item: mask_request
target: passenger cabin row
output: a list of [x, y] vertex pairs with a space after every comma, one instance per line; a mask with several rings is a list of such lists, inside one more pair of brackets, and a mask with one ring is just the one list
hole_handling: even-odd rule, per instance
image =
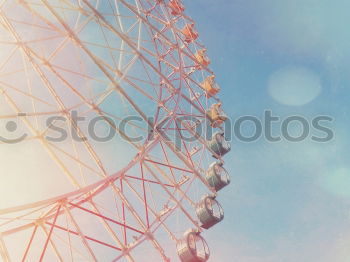
[[[215, 83], [215, 75], [211, 75], [205, 79], [205, 80], [201, 85], [206, 93], [207, 98], [214, 96], [220, 91], [220, 87]], [[196, 40], [199, 36], [198, 32], [194, 29], [194, 23], [188, 23], [182, 28], [181, 33], [185, 36], [184, 40], [186, 43], [190, 43]], [[206, 49], [201, 49], [196, 52], [194, 56], [197, 61], [197, 68], [205, 67], [209, 66], [210, 62], [211, 62], [209, 58], [206, 54]], [[183, 5], [180, 0], [170, 0], [168, 4], [172, 15], [177, 16], [182, 15], [185, 9]]]
[[[210, 254], [208, 246], [203, 237], [195, 230], [189, 230], [184, 235], [182, 239], [178, 242], [177, 247], [178, 254], [182, 262], [206, 262], [209, 258]], [[212, 194], [204, 195], [196, 207], [196, 214], [200, 222], [203, 229], [208, 229], [221, 222], [224, 218], [224, 211], [220, 204], [216, 199], [216, 195]], [[219, 191], [230, 184], [230, 178], [221, 161], [212, 163], [206, 173], [205, 179], [209, 186], [214, 189], [215, 193]], [[227, 142], [222, 132], [218, 132], [213, 135], [212, 139], [208, 141], [208, 148], [215, 154], [213, 157], [220, 158], [229, 152], [231, 148], [230, 142]]]
[[[182, 33], [185, 37], [185, 41], [188, 43], [190, 43], [194, 41], [199, 37], [198, 32], [196, 32], [194, 28], [194, 24], [193, 23], [191, 24], [186, 24], [182, 30]], [[182, 15], [185, 9], [183, 5], [180, 0], [170, 0], [168, 4], [169, 9], [170, 8], [172, 16], [178, 16]]]
[[[209, 258], [210, 252], [206, 242], [198, 230], [190, 229], [184, 235], [182, 239], [177, 242], [177, 250], [179, 257], [182, 262], [206, 262]], [[216, 199], [216, 194], [209, 194], [202, 197], [202, 198], [196, 206], [196, 214], [202, 228], [207, 230], [223, 220], [224, 216], [224, 210]], [[223, 162], [219, 160], [210, 165], [206, 173], [205, 178], [208, 185], [212, 188], [214, 192], [218, 192], [225, 187], [230, 184], [230, 178], [228, 173], [223, 166]], [[220, 159], [231, 150], [231, 145], [226, 140], [223, 132], [216, 132], [207, 143], [207, 146], [212, 153], [214, 158]], [[206, 113], [206, 117], [210, 120], [212, 128], [219, 128], [228, 119], [222, 108], [222, 103], [218, 102], [210, 107]], [[204, 91], [207, 98], [215, 97], [221, 89], [215, 81], [215, 75], [211, 74], [201, 83], [201, 87]], [[188, 44], [194, 42], [199, 36], [198, 32], [195, 30], [194, 23], [184, 25], [181, 31], [184, 37], [184, 41]], [[207, 68], [211, 62], [206, 53], [206, 49], [199, 49], [194, 56], [197, 62], [196, 69]], [[178, 16], [182, 15], [185, 9], [180, 0], [169, 0], [168, 5], [173, 16]]]

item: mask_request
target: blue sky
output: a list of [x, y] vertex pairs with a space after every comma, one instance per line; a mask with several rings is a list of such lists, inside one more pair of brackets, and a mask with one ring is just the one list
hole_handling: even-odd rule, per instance
[[[284, 140], [277, 143], [270, 143], [262, 138], [252, 144], [234, 140], [232, 153], [227, 158], [227, 166], [233, 177], [233, 186], [219, 195], [226, 214], [224, 222], [205, 235], [212, 248], [212, 261], [277, 261], [322, 261], [343, 262], [350, 261], [350, 252], [348, 248], [350, 241], [350, 176], [348, 128], [350, 69], [350, 31], [348, 27], [350, 20], [348, 13], [350, 2], [343, 0], [328, 1], [324, 0], [231, 0], [203, 1], [186, 1], [187, 11], [194, 19], [202, 41], [207, 47], [217, 79], [222, 88], [221, 96], [225, 109], [233, 120], [243, 115], [252, 115], [262, 118], [265, 110], [269, 109], [282, 118], [293, 115], [300, 115], [310, 120], [319, 115], [329, 115], [335, 120], [327, 125], [335, 132], [335, 138], [327, 143], [316, 143], [309, 139], [298, 143], [292, 143]], [[248, 123], [243, 129], [248, 134], [252, 131]], [[271, 78], [284, 79], [271, 85]], [[277, 135], [280, 125], [276, 123], [273, 130]], [[318, 79], [318, 88], [312, 79]]]

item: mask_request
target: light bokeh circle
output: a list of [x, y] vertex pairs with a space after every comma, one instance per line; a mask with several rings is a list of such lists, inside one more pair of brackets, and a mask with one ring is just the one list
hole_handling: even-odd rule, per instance
[[301, 106], [309, 103], [315, 99], [321, 92], [322, 88], [322, 84], [319, 75], [310, 69], [302, 66], [286, 66], [272, 73], [269, 78], [268, 83], [268, 91], [272, 98], [281, 104], [291, 106]]

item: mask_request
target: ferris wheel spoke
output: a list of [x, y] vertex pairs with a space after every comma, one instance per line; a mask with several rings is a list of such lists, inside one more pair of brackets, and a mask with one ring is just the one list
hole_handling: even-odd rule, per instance
[[[63, 39], [52, 52], [52, 53], [48, 55], [47, 61], [52, 61], [60, 52], [63, 49], [70, 43], [70, 39], [69, 36], [67, 36], [65, 32], [61, 32], [61, 36]], [[85, 29], [88, 25], [92, 19], [88, 17], [83, 23], [81, 23], [79, 27], [74, 29], [75, 34], [76, 33], [79, 33]]]
[[26, 44], [21, 42], [21, 39], [16, 31], [6, 17], [2, 14], [1, 17], [6, 23], [8, 27], [9, 31], [17, 41], [18, 43], [22, 43], [20, 47], [24, 52], [29, 60], [34, 69], [42, 79], [45, 85], [50, 91], [50, 92], [55, 99], [56, 103], [61, 107], [61, 109], [67, 110], [68, 109], [64, 107], [64, 105], [58, 96], [55, 92], [47, 78], [38, 65], [38, 64], [33, 61], [32, 53], [30, 48], [28, 48]]
[[[46, 141], [40, 137], [39, 136], [39, 140], [48, 152], [49, 154], [62, 170], [67, 176], [73, 184], [74, 185], [79, 187], [79, 183], [77, 181], [63, 162], [59, 159], [55, 153]], [[34, 135], [40, 134], [39, 133], [39, 131], [35, 129], [31, 123], [26, 119], [28, 118], [24, 116], [21, 119], [26, 125], [33, 134]], [[5, 93], [5, 97], [6, 96], [9, 103], [17, 113], [18, 114], [22, 113], [21, 112], [21, 111], [15, 102]]]
[[[29, 98], [46, 105], [53, 108], [56, 108], [56, 106], [44, 100], [37, 96], [35, 96], [32, 94], [24, 91], [14, 86], [2, 81], [0, 81], [0, 86], [2, 85], [4, 88], [1, 89], [3, 93], [6, 89], [10, 89], [15, 91]], [[60, 111], [56, 111], [52, 112], [32, 112], [34, 113], [25, 112], [25, 114], [30, 115], [50, 114], [53, 114], [58, 112]], [[0, 118], [3, 118], [3, 116], [0, 116]]]
[[[107, 21], [105, 19], [90, 3], [85, 0], [82, 0], [92, 11], [103, 23], [104, 27], [105, 26], [122, 39], [128, 44], [130, 48], [132, 48], [139, 57], [141, 59], [147, 63], [159, 76], [173, 88], [171, 84], [172, 83], [169, 83], [167, 79], [143, 54], [141, 54], [135, 45], [125, 34], [120, 32], [117, 30]], [[42, 0], [45, 1], [47, 0]]]
[[79, 165], [83, 166], [87, 169], [96, 174], [100, 176], [103, 176], [100, 172], [96, 170], [92, 167], [80, 160], [78, 158], [77, 154], [74, 156], [65, 151], [52, 143], [49, 143], [49, 145], [53, 147], [62, 153], [78, 163]]
[[9, 261], [9, 262], [11, 261], [9, 253], [2, 236], [0, 233], [0, 254], [3, 260], [5, 261]]
[[[102, 62], [100, 63], [102, 64], [112, 71], [113, 69], [120, 77], [120, 81], [124, 81], [124, 82], [132, 87], [140, 93], [149, 99], [154, 102], [156, 102], [156, 97], [149, 94], [141, 88], [136, 84], [133, 82], [137, 79], [133, 78], [134, 81], [130, 80], [132, 77], [128, 75], [124, 72], [125, 73], [122, 73], [118, 70], [114, 68], [109, 66], [109, 65]], [[109, 95], [113, 93], [113, 91], [117, 91], [115, 87], [111, 87], [111, 88], [105, 91], [105, 95], [101, 96], [100, 101], [99, 99], [98, 104], [101, 104]], [[134, 62], [136, 62], [137, 58], [137, 56], [135, 60]], [[153, 87], [152, 83], [151, 86]]]
[[[66, 29], [71, 35], [71, 37], [75, 40], [78, 45], [80, 45], [89, 56], [101, 70], [109, 79], [115, 86], [118, 90], [118, 92], [122, 94], [135, 109], [148, 124], [148, 120], [146, 116], [142, 111], [133, 101], [113, 78], [110, 73], [108, 73], [106, 69], [102, 66], [94, 55], [87, 49], [86, 48], [79, 39], [72, 31], [64, 22], [59, 16], [48, 4], [46, 0], [42, 0], [46, 6], [51, 12]], [[91, 6], [90, 4], [90, 8], [95, 8]], [[86, 3], [86, 1], [84, 0], [83, 1]], [[150, 122], [149, 125], [151, 125]]]
[[[63, 162], [58, 156], [52, 149], [48, 143], [41, 139], [40, 141], [41, 141], [46, 148], [53, 159], [62, 169], [64, 172], [72, 182], [74, 185], [78, 186], [79, 184], [72, 173], [69, 170]], [[12, 105], [13, 105], [19, 114], [20, 111], [16, 105], [15, 104], [13, 100], [12, 100], [8, 97]], [[29, 125], [30, 129], [33, 130], [34, 134], [37, 133], [38, 133], [38, 131], [34, 129], [28, 121], [26, 121], [26, 124]], [[95, 160], [100, 168], [102, 167], [102, 165], [99, 159], [95, 159]], [[85, 145], [88, 144], [88, 146], [92, 152], [93, 152], [91, 146], [86, 141]], [[92, 155], [96, 155], [93, 153], [92, 153]]]
[[27, 257], [29, 251], [33, 241], [38, 228], [38, 225], [35, 225], [35, 226], [32, 233], [28, 244], [27, 245], [26, 250], [25, 248], [25, 252], [23, 256], [22, 261], [25, 261]]
[[[106, 116], [106, 112], [105, 114], [101, 109], [97, 108], [98, 106], [98, 104], [90, 103], [92, 102], [87, 101], [83, 95], [81, 94], [66, 81], [65, 80], [57, 71], [52, 68], [50, 64], [48, 64], [48, 67], [58, 76], [60, 80], [78, 96], [82, 101], [83, 102], [86, 104], [94, 111], [106, 121], [114, 130], [121, 134], [125, 137], [127, 137], [123, 132], [116, 128], [114, 124], [110, 122]], [[137, 125], [133, 124], [134, 127], [138, 127]], [[135, 146], [130, 140], [127, 140], [131, 143]]]
[[[41, 77], [42, 78], [45, 85], [53, 96], [61, 109], [65, 111], [67, 111], [63, 103], [58, 97], [56, 93], [53, 88], [52, 88], [50, 83], [39, 67], [31, 60], [31, 62], [34, 67]], [[84, 144], [85, 144], [88, 150], [100, 168], [102, 172], [106, 175], [100, 159], [99, 159], [97, 155], [89, 144], [86, 140], [84, 140]], [[31, 54], [30, 50], [27, 49], [25, 43], [22, 47], [25, 51], [28, 57], [30, 58], [31, 57], [30, 53]], [[76, 126], [74, 126], [80, 137], [83, 137], [81, 130]], [[48, 62], [47, 64], [51, 70], [55, 72]], [[18, 37], [14, 30], [12, 30], [12, 31], [17, 38], [18, 40]], [[65, 79], [61, 78], [59, 79], [63, 80]], [[64, 80], [65, 84], [67, 84], [66, 80], [65, 82]], [[141, 112], [143, 112], [139, 109], [137, 109]], [[145, 114], [141, 113], [141, 116]], [[67, 118], [70, 118], [69, 114]], [[74, 124], [74, 121], [70, 121], [73, 122]], [[73, 183], [76, 184], [76, 182]]]
[[[17, 50], [18, 50], [18, 46], [14, 46], [5, 59], [1, 62], [0, 67], [0, 73], [2, 70], [11, 58], [15, 55]], [[11, 45], [15, 43], [10, 43]]]

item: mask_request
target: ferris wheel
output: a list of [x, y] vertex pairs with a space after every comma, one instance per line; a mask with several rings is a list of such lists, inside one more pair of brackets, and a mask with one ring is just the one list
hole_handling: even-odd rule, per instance
[[[185, 8], [181, 0], [1, 0], [0, 6], [0, 122], [9, 132], [0, 136], [1, 173], [0, 180], [4, 187], [0, 193], [3, 202], [17, 203], [13, 206], [0, 206], [0, 260], [5, 261], [164, 261], [203, 262], [209, 259], [209, 247], [204, 238], [205, 232], [224, 219], [223, 209], [217, 200], [218, 192], [231, 182], [222, 157], [230, 151], [230, 143], [226, 141], [223, 126], [227, 119], [218, 96], [220, 89], [210, 68], [205, 46], [199, 42], [194, 21], [185, 14]], [[14, 188], [6, 189], [6, 181], [17, 176]], [[11, 194], [18, 197], [20, 205], [12, 199]], [[24, 147], [32, 153], [22, 153]], [[37, 193], [35, 200], [29, 198]]]

